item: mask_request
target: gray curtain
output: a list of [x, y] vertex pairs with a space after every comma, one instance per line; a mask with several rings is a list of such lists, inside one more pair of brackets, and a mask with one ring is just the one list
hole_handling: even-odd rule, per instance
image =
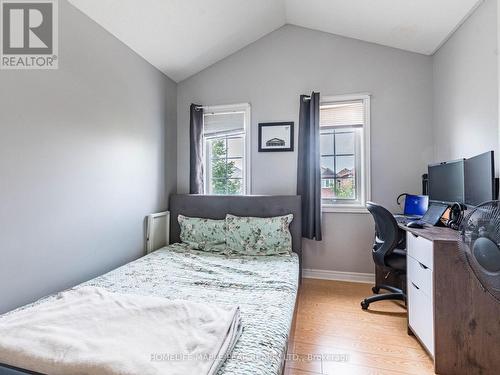
[[201, 105], [191, 104], [190, 109], [190, 194], [204, 194], [204, 182], [203, 159], [203, 109]]
[[306, 95], [300, 95], [299, 130], [298, 151], [297, 194], [302, 197], [302, 237], [322, 241], [321, 224], [321, 187], [320, 164], [320, 153], [319, 114], [320, 94], [313, 92], [310, 97]]

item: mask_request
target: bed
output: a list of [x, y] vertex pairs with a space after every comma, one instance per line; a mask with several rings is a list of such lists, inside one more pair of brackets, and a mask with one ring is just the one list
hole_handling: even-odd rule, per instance
[[[120, 292], [159, 296], [165, 298], [212, 302], [220, 304], [236, 304], [240, 306], [244, 330], [231, 355], [220, 370], [218, 374], [279, 374], [283, 372], [285, 354], [292, 323], [298, 287], [301, 261], [301, 227], [300, 196], [215, 196], [173, 195], [170, 199], [170, 245], [110, 272], [80, 285], [101, 287], [111, 292]], [[295, 216], [290, 226], [293, 253], [289, 255], [269, 256], [245, 256], [231, 257], [194, 250], [180, 243], [180, 229], [177, 219], [178, 215], [216, 219], [223, 219], [227, 213], [242, 216], [270, 217], [291, 213]], [[0, 374], [24, 374], [32, 372], [0, 366]], [[46, 302], [53, 295], [34, 303]]]

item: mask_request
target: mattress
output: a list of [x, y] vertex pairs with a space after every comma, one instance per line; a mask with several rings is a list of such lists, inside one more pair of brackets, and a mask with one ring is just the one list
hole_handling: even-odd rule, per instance
[[293, 315], [298, 286], [299, 262], [297, 255], [258, 256], [252, 257], [244, 256], [232, 257], [193, 250], [183, 244], [173, 244], [80, 285], [100, 287], [112, 292], [133, 293], [141, 295], [152, 295], [172, 299], [182, 299], [240, 306], [243, 328], [243, 332], [232, 353], [218, 373], [222, 375], [236, 374], [271, 375], [281, 373], [283, 357], [285, 353]]

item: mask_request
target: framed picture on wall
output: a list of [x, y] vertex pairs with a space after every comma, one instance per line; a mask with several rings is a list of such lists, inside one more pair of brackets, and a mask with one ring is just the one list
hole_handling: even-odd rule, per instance
[[258, 123], [258, 152], [271, 152], [294, 151], [294, 122], [276, 122], [274, 123]]

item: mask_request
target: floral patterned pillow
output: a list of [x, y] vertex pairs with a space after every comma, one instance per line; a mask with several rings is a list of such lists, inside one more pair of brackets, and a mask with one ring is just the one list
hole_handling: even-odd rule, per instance
[[181, 229], [180, 238], [182, 242], [197, 250], [201, 250], [211, 252], [223, 252], [226, 248], [226, 239], [225, 220], [217, 220], [201, 218], [187, 217], [182, 215], [178, 215], [178, 221]]
[[293, 214], [282, 216], [266, 218], [250, 217], [240, 217], [228, 214], [226, 217], [226, 229], [227, 231], [226, 240], [228, 252], [233, 254], [252, 255], [265, 255], [288, 254], [292, 251], [292, 238], [289, 229], [289, 225], [293, 219]]

